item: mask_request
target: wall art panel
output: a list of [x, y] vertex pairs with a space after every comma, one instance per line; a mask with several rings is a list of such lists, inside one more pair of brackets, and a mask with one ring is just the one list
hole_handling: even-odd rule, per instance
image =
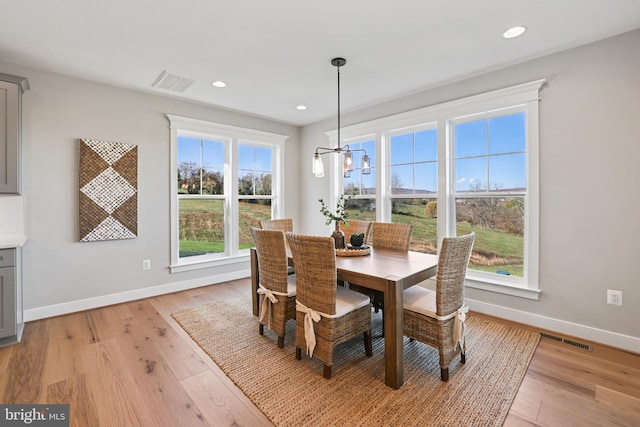
[[107, 240], [129, 239], [137, 237], [137, 145], [86, 139], [81, 139], [79, 143], [79, 202], [80, 242], [87, 242]]

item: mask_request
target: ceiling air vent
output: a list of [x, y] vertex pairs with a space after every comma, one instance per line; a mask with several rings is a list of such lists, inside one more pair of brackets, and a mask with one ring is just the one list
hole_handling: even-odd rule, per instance
[[168, 73], [167, 71], [163, 71], [160, 75], [152, 85], [154, 87], [184, 93], [195, 81], [195, 80]]

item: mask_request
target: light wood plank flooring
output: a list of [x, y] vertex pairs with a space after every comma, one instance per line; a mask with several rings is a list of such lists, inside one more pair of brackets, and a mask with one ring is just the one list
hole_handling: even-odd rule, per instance
[[[71, 426], [271, 426], [270, 422], [170, 317], [174, 311], [250, 292], [249, 280], [245, 279], [28, 323], [21, 343], [0, 349], [0, 403], [70, 403]], [[600, 346], [589, 352], [542, 339], [538, 347], [504, 426], [640, 426], [640, 356]]]

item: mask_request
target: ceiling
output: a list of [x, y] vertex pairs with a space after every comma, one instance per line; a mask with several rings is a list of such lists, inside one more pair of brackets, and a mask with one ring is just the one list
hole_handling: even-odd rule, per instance
[[[0, 59], [11, 62], [127, 88], [181, 98], [295, 125], [303, 125], [335, 116], [337, 109], [336, 69], [329, 62], [334, 57], [342, 55], [348, 62], [341, 70], [341, 108], [346, 112], [488, 71], [640, 28], [640, 0], [393, 0], [173, 0], [120, 0], [98, 1], [76, 0], [2, 0], [0, 11]], [[183, 93], [151, 86], [165, 69], [168, 73], [196, 80]], [[504, 40], [502, 32], [515, 25], [524, 25], [529, 29], [521, 38]], [[227, 83], [226, 88], [215, 88], [210, 83], [220, 79]], [[295, 110], [300, 103], [308, 106], [306, 111]]]

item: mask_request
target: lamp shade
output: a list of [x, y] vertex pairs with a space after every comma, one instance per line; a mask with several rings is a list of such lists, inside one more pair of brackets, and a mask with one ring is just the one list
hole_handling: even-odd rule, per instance
[[350, 172], [354, 170], [353, 159], [353, 154], [351, 151], [347, 151], [344, 155], [344, 167], [345, 171], [349, 171]]
[[371, 173], [370, 159], [368, 155], [366, 154], [364, 154], [362, 161], [362, 174], [367, 174], [367, 175]]
[[315, 177], [320, 178], [324, 176], [324, 167], [323, 162], [321, 156], [317, 153], [315, 153], [313, 157], [313, 161], [312, 170]]

